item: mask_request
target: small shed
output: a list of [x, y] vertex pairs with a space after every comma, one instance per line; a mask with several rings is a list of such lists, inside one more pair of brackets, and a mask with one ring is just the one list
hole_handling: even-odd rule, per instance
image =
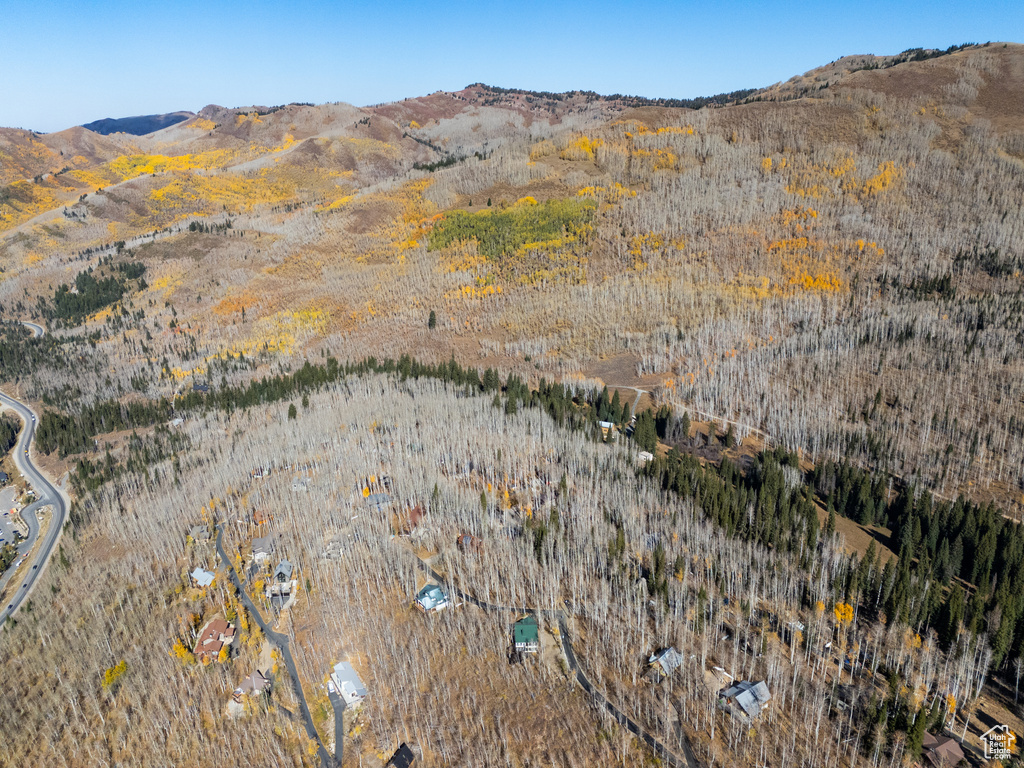
[[539, 627], [537, 619], [534, 615], [527, 615], [515, 622], [513, 626], [513, 641], [514, 649], [519, 652], [537, 653], [539, 649]]
[[674, 671], [682, 665], [683, 661], [683, 657], [675, 647], [668, 647], [657, 652], [649, 657], [649, 666], [655, 677], [659, 679], [670, 676]]

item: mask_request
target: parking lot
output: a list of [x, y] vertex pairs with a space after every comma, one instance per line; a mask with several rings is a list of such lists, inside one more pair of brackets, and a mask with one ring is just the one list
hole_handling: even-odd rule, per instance
[[12, 517], [10, 513], [15, 504], [16, 496], [16, 490], [13, 486], [0, 489], [0, 535], [5, 543], [17, 545], [19, 541], [15, 535], [15, 531], [12, 521]]

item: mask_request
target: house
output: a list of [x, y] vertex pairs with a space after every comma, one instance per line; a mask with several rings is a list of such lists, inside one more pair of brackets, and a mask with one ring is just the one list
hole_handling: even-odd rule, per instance
[[252, 539], [252, 550], [254, 562], [262, 563], [267, 561], [276, 548], [273, 536], [269, 535], [262, 537]]
[[925, 731], [922, 743], [924, 758], [932, 766], [936, 768], [952, 768], [966, 758], [960, 745], [953, 737], [942, 735], [937, 737]]
[[288, 560], [282, 560], [276, 568], [273, 575], [274, 581], [279, 584], [283, 584], [292, 580], [294, 567]]
[[456, 539], [457, 548], [464, 553], [479, 553], [483, 547], [483, 542], [478, 538], [468, 533], [463, 533]]
[[617, 440], [616, 427], [613, 422], [605, 421], [598, 421], [598, 425], [601, 429], [603, 439], [607, 440], [610, 436], [612, 440]]
[[235, 636], [235, 627], [224, 619], [215, 619], [206, 625], [197, 640], [194, 650], [194, 654], [198, 660], [216, 659], [224, 647], [232, 644]]
[[208, 526], [204, 525], [195, 525], [191, 527], [188, 535], [195, 544], [208, 543], [211, 541], [211, 537]]
[[272, 578], [266, 588], [265, 595], [277, 609], [282, 609], [288, 602], [297, 585], [297, 580], [293, 579], [294, 567], [288, 560], [282, 560], [275, 569]]
[[347, 705], [359, 704], [367, 695], [367, 689], [349, 662], [340, 662], [334, 666], [330, 679], [339, 694]]
[[233, 699], [236, 703], [240, 703], [246, 696], [258, 696], [271, 687], [269, 678], [257, 669], [245, 679], [242, 683], [233, 693]]
[[513, 626], [513, 643], [514, 649], [518, 652], [537, 653], [539, 649], [539, 628], [537, 620], [534, 615], [528, 615], [515, 622]]
[[200, 588], [208, 588], [213, 582], [215, 577], [214, 573], [210, 572], [198, 567], [193, 571], [190, 575], [194, 584]]
[[411, 768], [415, 758], [414, 754], [408, 744], [402, 743], [396, 752], [385, 766], [385, 768]]
[[650, 656], [648, 663], [650, 672], [652, 677], [657, 680], [663, 679], [671, 675], [675, 670], [681, 666], [683, 662], [683, 658], [676, 648], [670, 647], [662, 650]]
[[767, 706], [771, 699], [771, 695], [765, 682], [754, 683], [747, 681], [742, 681], [719, 692], [719, 707], [735, 716], [743, 717], [749, 721], [756, 719]]
[[647, 451], [640, 451], [637, 456], [637, 461], [641, 466], [646, 464], [654, 460], [654, 455]]
[[197, 382], [193, 384], [192, 389], [193, 392], [203, 394], [208, 394], [210, 390], [209, 383]]
[[[402, 510], [397, 512], [392, 515], [392, 527], [396, 534], [401, 535], [405, 535], [409, 534], [419, 525], [425, 514], [424, 508], [420, 505], [407, 505]], [[367, 498], [369, 502], [375, 496], [382, 496], [388, 498], [385, 494], [375, 494]]]
[[438, 585], [425, 585], [419, 592], [416, 597], [416, 605], [423, 613], [444, 610], [449, 604], [449, 599]]
[[391, 503], [391, 497], [386, 493], [373, 493], [365, 496], [366, 503], [371, 506], [376, 506], [379, 511]]

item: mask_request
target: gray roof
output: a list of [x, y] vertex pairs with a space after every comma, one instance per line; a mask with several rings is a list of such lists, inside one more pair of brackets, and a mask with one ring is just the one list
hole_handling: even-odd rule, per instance
[[751, 719], [756, 718], [771, 699], [771, 695], [765, 682], [752, 683], [747, 681], [743, 681], [723, 690], [719, 697], [729, 703], [734, 703]]
[[268, 554], [274, 550], [274, 538], [271, 534], [263, 537], [255, 538], [252, 541], [252, 549], [254, 554], [262, 553], [263, 554]]
[[257, 669], [245, 679], [236, 691], [236, 693], [248, 694], [253, 693], [259, 693], [269, 686], [269, 681], [267, 677]]
[[673, 647], [669, 647], [660, 651], [649, 658], [649, 664], [658, 664], [666, 675], [670, 674], [683, 663], [683, 659], [678, 650]]
[[350, 663], [342, 661], [334, 666], [332, 676], [336, 684], [340, 689], [339, 693], [348, 699], [354, 696], [361, 698], [367, 696], [367, 690], [356, 672]]
[[278, 565], [274, 572], [274, 577], [280, 580], [290, 580], [292, 577], [294, 567], [288, 560], [282, 560]]

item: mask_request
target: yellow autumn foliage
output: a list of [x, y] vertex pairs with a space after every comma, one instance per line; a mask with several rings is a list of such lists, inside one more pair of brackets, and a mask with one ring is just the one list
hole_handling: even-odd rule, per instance
[[190, 173], [175, 173], [157, 185], [149, 194], [156, 213], [179, 211], [193, 212], [199, 209], [219, 209], [250, 210], [257, 204], [277, 204], [296, 199], [297, 190], [295, 184], [272, 174], [265, 169], [255, 176], [239, 176], [232, 174], [225, 174], [209, 176]]
[[573, 138], [569, 143], [559, 154], [560, 159], [575, 161], [579, 161], [594, 160], [597, 148], [603, 145], [604, 141], [599, 138], [591, 138], [582, 134]]
[[861, 195], [867, 197], [878, 194], [890, 188], [903, 178], [903, 170], [896, 166], [894, 162], [889, 161], [879, 165], [877, 174], [868, 178], [863, 185], [861, 189]]
[[232, 347], [223, 354], [233, 357], [243, 354], [249, 355], [260, 351], [290, 355], [297, 345], [311, 337], [322, 334], [330, 318], [327, 312], [315, 308], [296, 311], [282, 311], [270, 316], [259, 319], [255, 324], [252, 337]]
[[186, 665], [195, 663], [195, 657], [191, 650], [183, 644], [180, 638], [175, 638], [175, 640], [170, 654]]
[[596, 186], [590, 186], [582, 188], [576, 192], [578, 197], [590, 197], [601, 200], [606, 203], [613, 204], [618, 202], [625, 197], [636, 197], [638, 192], [626, 187], [615, 181], [610, 187]]
[[841, 624], [853, 622], [854, 610], [852, 605], [847, 603], [839, 602], [834, 605], [834, 614], [837, 622]]
[[125, 673], [127, 669], [126, 661], [122, 660], [116, 665], [105, 670], [103, 677], [102, 684], [103, 689], [109, 691]]

